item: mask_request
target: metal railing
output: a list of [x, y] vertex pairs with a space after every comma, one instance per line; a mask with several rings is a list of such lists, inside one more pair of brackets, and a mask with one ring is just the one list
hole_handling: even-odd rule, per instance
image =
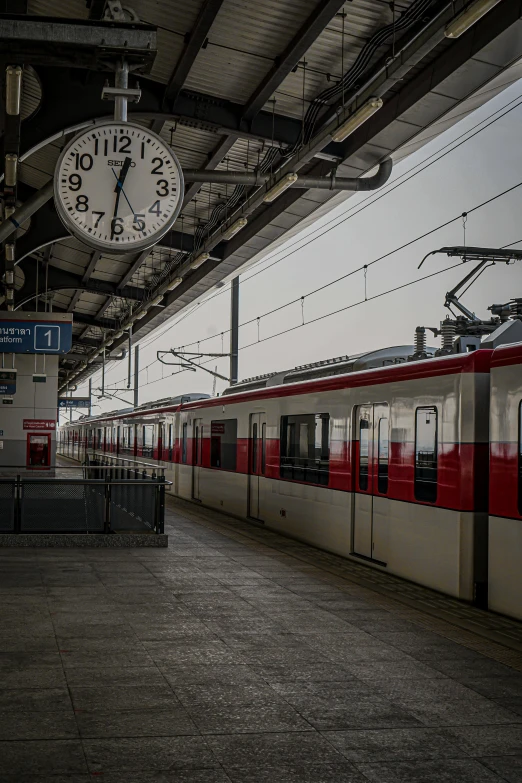
[[[143, 475], [132, 469], [94, 464], [89, 464], [82, 467], [58, 468], [82, 473], [83, 477], [55, 478], [20, 475], [0, 479], [0, 533], [141, 533], [162, 534], [164, 530], [165, 486], [171, 482], [166, 482], [163, 475]], [[9, 466], [13, 471], [18, 466]]]

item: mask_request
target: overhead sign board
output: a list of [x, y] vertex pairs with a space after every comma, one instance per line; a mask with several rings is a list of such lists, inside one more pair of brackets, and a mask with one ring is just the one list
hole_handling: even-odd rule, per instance
[[15, 394], [16, 390], [16, 383], [17, 371], [14, 369], [7, 370], [3, 369], [0, 369], [0, 395], [11, 395]]
[[23, 419], [23, 430], [52, 431], [56, 430], [56, 420], [30, 419]]
[[71, 350], [72, 342], [72, 314], [34, 313], [25, 313], [20, 311], [2, 312], [0, 316], [0, 352], [8, 353], [45, 354], [64, 354]]
[[89, 409], [91, 405], [90, 397], [68, 397], [66, 398], [60, 398], [58, 401], [58, 408], [61, 409]]

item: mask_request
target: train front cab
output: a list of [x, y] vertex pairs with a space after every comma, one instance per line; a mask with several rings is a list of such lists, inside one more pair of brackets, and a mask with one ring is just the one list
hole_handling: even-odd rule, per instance
[[522, 620], [522, 342], [496, 349], [493, 354], [491, 373], [490, 438], [490, 490], [489, 513], [489, 587], [488, 604], [490, 609]]

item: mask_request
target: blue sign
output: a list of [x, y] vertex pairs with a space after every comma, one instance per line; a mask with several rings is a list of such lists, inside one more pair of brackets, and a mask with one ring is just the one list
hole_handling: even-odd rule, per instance
[[0, 316], [0, 352], [9, 353], [19, 353], [64, 354], [71, 350], [72, 343], [72, 322], [28, 321], [3, 320]]
[[16, 393], [16, 370], [4, 370], [0, 369], [0, 395], [12, 395]]
[[83, 408], [89, 409], [91, 404], [89, 397], [83, 398], [75, 398], [69, 397], [67, 398], [60, 398], [58, 401], [58, 408], [61, 409], [67, 408], [68, 409], [74, 408], [73, 409]]

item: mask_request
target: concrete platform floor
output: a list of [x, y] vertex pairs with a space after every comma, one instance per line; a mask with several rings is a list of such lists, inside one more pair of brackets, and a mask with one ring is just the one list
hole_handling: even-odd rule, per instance
[[522, 625], [484, 613], [385, 575], [216, 513], [168, 499], [168, 550], [0, 550], [0, 781], [86, 783], [96, 778], [107, 783], [491, 783], [522, 781]]

